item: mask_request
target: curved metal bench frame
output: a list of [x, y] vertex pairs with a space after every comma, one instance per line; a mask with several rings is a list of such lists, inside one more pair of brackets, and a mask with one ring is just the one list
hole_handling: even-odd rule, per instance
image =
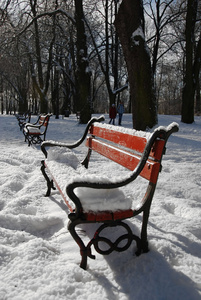
[[[142, 153], [138, 154], [138, 159], [135, 167], [126, 178], [112, 183], [89, 182], [84, 179], [76, 180], [69, 184], [67, 184], [66, 193], [76, 206], [71, 207], [67, 198], [63, 198], [70, 209], [68, 229], [74, 239], [80, 248], [81, 260], [81, 268], [86, 269], [87, 265], [87, 257], [94, 259], [95, 257], [92, 253], [91, 249], [92, 245], [99, 254], [107, 255], [114, 251], [122, 252], [129, 248], [132, 242], [135, 241], [137, 245], [136, 255], [148, 252], [147, 228], [151, 204], [157, 183], [158, 175], [161, 170], [161, 164], [162, 158], [165, 153], [166, 145], [168, 139], [171, 134], [178, 131], [178, 124], [173, 123], [167, 127], [160, 127], [155, 130], [147, 142]], [[81, 187], [96, 189], [113, 189], [125, 186], [135, 180], [138, 176], [142, 176], [149, 181], [147, 187], [145, 194], [138, 207], [132, 210], [122, 211], [110, 212], [106, 207], [104, 212], [97, 213], [91, 212], [85, 213], [80, 200], [76, 195], [74, 189]], [[92, 151], [97, 151], [102, 154], [100, 149], [96, 148], [97, 137], [93, 134], [96, 128], [95, 122], [99, 122], [103, 121], [103, 117], [99, 118], [94, 118], [89, 122], [81, 139], [75, 143], [71, 144], [52, 142], [47, 141], [42, 143], [41, 148], [46, 158], [48, 155], [46, 148], [55, 146], [64, 147], [71, 149], [78, 147], [85, 139], [90, 130], [87, 144], [88, 152], [82, 163], [87, 169], [88, 167]], [[87, 223], [102, 223], [92, 238], [86, 246], [76, 230], [76, 226]], [[140, 236], [133, 234], [129, 225], [122, 221], [140, 214], [143, 213], [142, 226]], [[123, 234], [114, 242], [102, 235], [104, 229], [116, 226], [122, 227], [127, 232]], [[49, 196], [52, 188], [54, 188], [53, 183], [54, 179], [49, 178], [46, 172], [45, 160], [43, 160], [41, 170], [47, 182], [47, 196]], [[105, 243], [109, 248], [106, 250], [100, 248], [99, 243]], [[148, 170], [152, 160], [154, 167]], [[106, 125], [105, 131], [107, 136], [109, 130]], [[124, 246], [119, 245], [124, 240]], [[115, 151], [118, 151], [118, 144]], [[103, 156], [108, 156], [104, 152]], [[55, 182], [58, 188], [59, 184]], [[146, 167], [148, 171], [144, 171]], [[113, 129], [115, 132], [115, 125]]]

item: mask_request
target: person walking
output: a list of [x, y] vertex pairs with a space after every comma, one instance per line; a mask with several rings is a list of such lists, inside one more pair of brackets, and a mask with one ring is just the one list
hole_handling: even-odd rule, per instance
[[123, 113], [124, 113], [124, 105], [122, 101], [121, 100], [118, 106], [118, 109], [117, 109], [119, 116], [119, 120], [118, 124], [121, 125]]
[[117, 110], [116, 109], [115, 104], [112, 104], [111, 108], [110, 106], [109, 115], [110, 119], [109, 124], [111, 124], [111, 121], [114, 126], [115, 124], [115, 119], [117, 114]]

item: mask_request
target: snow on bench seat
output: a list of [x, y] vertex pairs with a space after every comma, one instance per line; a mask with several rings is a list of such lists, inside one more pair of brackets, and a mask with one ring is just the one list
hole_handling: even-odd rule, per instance
[[[67, 196], [66, 192], [66, 188], [67, 184], [71, 183], [75, 180], [77, 181], [85, 179], [88, 182], [94, 182], [94, 181], [103, 183], [112, 181], [107, 176], [99, 176], [91, 174], [89, 175], [85, 168], [80, 162], [76, 155], [69, 149], [65, 149], [57, 147], [50, 149], [48, 153], [48, 157], [45, 162], [45, 164], [55, 181], [58, 185], [61, 193], [65, 201], [69, 203], [70, 201]], [[117, 188], [109, 190], [107, 189], [102, 189], [100, 190], [91, 188], [83, 187], [79, 187], [75, 189], [75, 193], [78, 197], [83, 207], [83, 213], [93, 212], [97, 213], [105, 211], [115, 212], [118, 210], [130, 210], [132, 205], [131, 199], [127, 197], [121, 189]]]
[[39, 128], [35, 127], [27, 126], [27, 123], [25, 128], [24, 129], [25, 134], [26, 133], [33, 134], [37, 135], [38, 133], [38, 135], [42, 133], [42, 132]]

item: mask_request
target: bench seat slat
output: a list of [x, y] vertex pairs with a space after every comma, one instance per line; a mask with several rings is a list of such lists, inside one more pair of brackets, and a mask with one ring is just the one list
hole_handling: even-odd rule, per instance
[[69, 209], [70, 212], [72, 213], [74, 209], [70, 204], [70, 203], [67, 198], [65, 194], [55, 178], [52, 173], [46, 162], [44, 160], [44, 164], [46, 168], [47, 168], [49, 173], [50, 173], [51, 177], [55, 184], [62, 197], [66, 204]]
[[[111, 183], [110, 177], [100, 175], [96, 176], [93, 174], [90, 175], [73, 152], [71, 150], [63, 148], [49, 149], [49, 156], [43, 163], [45, 167], [60, 193], [71, 212], [75, 209], [75, 204], [68, 198], [66, 191], [67, 182], [77, 180], [83, 180], [83, 178], [89, 182], [93, 183], [94, 181]], [[79, 198], [82, 205], [83, 211], [84, 213], [92, 212], [96, 214], [105, 211], [105, 205], [108, 211], [112, 212], [129, 210], [132, 206], [132, 202], [131, 198], [124, 193], [122, 189], [116, 188], [111, 190], [105, 189], [101, 189], [97, 190], [92, 188], [78, 187], [75, 191], [76, 196]], [[52, 186], [51, 181], [49, 186]]]
[[[139, 162], [141, 157], [137, 155], [115, 147], [115, 146], [111, 145], [95, 139], [89, 138], [88, 138], [86, 142], [86, 146], [102, 155], [132, 171], [133, 171]], [[149, 160], [148, 159], [140, 175], [144, 178], [152, 182], [152, 183], [156, 183], [158, 177], [158, 173], [160, 169], [160, 163], [155, 161]]]
[[85, 213], [84, 216], [85, 217], [87, 221], [98, 222], [104, 221], [108, 220], [106, 221], [114, 220], [112, 221], [119, 220], [120, 220], [128, 218], [133, 217], [133, 210], [131, 209], [123, 211], [110, 212], [108, 211], [97, 213], [98, 214], [92, 213]]

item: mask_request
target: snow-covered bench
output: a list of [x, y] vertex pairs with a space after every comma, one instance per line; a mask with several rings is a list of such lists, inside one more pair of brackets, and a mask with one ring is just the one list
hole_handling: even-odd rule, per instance
[[80, 111], [77, 111], [76, 116], [78, 121], [80, 118]]
[[18, 124], [20, 128], [21, 131], [22, 129], [27, 122], [29, 123], [31, 120], [31, 112], [29, 111], [25, 112], [24, 114], [20, 115], [16, 115], [17, 121], [18, 119]]
[[48, 128], [49, 120], [52, 115], [53, 114], [47, 114], [45, 115], [39, 115], [39, 116], [36, 122], [32, 124], [30, 123], [28, 123], [24, 124], [23, 131], [23, 133], [25, 137], [25, 143], [27, 140], [29, 146], [32, 144], [39, 144], [44, 141], [45, 141], [47, 129]]
[[[73, 144], [60, 143], [52, 141], [46, 141], [42, 143], [41, 148], [46, 158], [42, 163], [41, 170], [47, 182], [47, 192], [46, 196], [49, 196], [54, 183], [61, 194], [69, 209], [69, 216], [70, 221], [68, 227], [70, 233], [79, 246], [82, 258], [80, 266], [85, 270], [87, 265], [87, 257], [96, 258], [91, 252], [92, 244], [97, 252], [103, 254], [108, 254], [115, 250], [120, 252], [126, 250], [131, 244], [134, 239], [137, 244], [136, 256], [144, 252], [148, 252], [147, 229], [150, 208], [161, 166], [162, 157], [165, 151], [166, 142], [171, 134], [178, 131], [178, 124], [173, 123], [166, 127], [159, 127], [153, 133], [149, 133], [101, 123], [103, 116], [98, 119], [92, 118], [88, 124], [82, 138]], [[92, 151], [94, 151], [125, 167], [129, 171], [126, 177], [119, 174], [109, 178], [96, 171], [95, 174], [87, 169]], [[148, 184], [144, 191], [144, 196], [138, 204], [134, 208], [132, 201], [122, 190], [123, 187], [135, 180], [138, 176], [142, 176]], [[100, 227], [96, 231], [93, 237], [86, 246], [83, 240], [76, 229], [76, 226], [83, 223], [101, 223]], [[121, 220], [123, 220], [137, 215], [143, 213], [141, 233], [140, 237], [133, 234], [129, 225]], [[107, 238], [100, 235], [106, 227], [112, 227], [115, 226], [122, 226], [124, 233], [114, 242]], [[86, 144], [88, 150], [87, 155], [81, 163], [75, 154], [71, 149], [76, 148], [85, 140], [87, 135]], [[101, 243], [107, 244], [107, 249], [101, 248]]]

